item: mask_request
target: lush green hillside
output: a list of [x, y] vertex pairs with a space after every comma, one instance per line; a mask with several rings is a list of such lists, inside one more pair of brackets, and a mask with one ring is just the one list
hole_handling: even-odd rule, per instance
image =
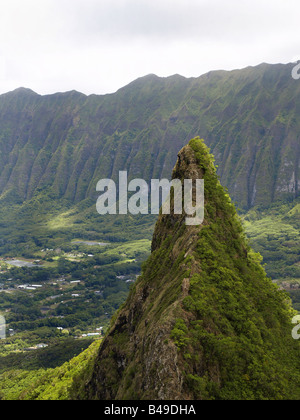
[[281, 286], [287, 290], [292, 298], [293, 306], [300, 312], [300, 224], [299, 199], [290, 203], [284, 202], [276, 202], [268, 208], [262, 209], [255, 208], [251, 210], [243, 217], [243, 222], [252, 247], [262, 255], [265, 268], [269, 276]]
[[[201, 140], [195, 138], [180, 153], [180, 158], [173, 172], [173, 177], [182, 179], [192, 177], [205, 178], [205, 220], [201, 227], [189, 227], [185, 225], [185, 215], [160, 215], [156, 225], [152, 243], [152, 255], [143, 267], [143, 273], [132, 289], [126, 302], [115, 315], [106, 337], [98, 350], [98, 343], [94, 343], [90, 348], [65, 364], [54, 369], [13, 370], [1, 374], [1, 399], [63, 400], [78, 399], [260, 399], [300, 399], [299, 343], [291, 338], [291, 320], [294, 314], [285, 292], [279, 290], [266, 276], [260, 264], [261, 257], [252, 251], [248, 244], [240, 221], [229, 196], [219, 183], [209, 151]], [[298, 217], [298, 206], [288, 212], [288, 217]]]
[[68, 400], [72, 399], [72, 394], [77, 395], [81, 390], [82, 384], [90, 378], [92, 374], [95, 359], [99, 345], [99, 341], [95, 341], [90, 347], [69, 361], [58, 367], [53, 369], [21, 370], [14, 370], [0, 375], [1, 384], [0, 395], [0, 399], [5, 400]]
[[12, 200], [18, 202], [29, 199], [46, 188], [51, 198], [62, 197], [76, 203], [88, 197], [95, 197], [95, 186], [99, 179], [109, 177], [117, 178], [119, 170], [127, 169], [132, 177], [141, 177], [146, 180], [163, 176], [168, 177], [175, 163], [178, 150], [197, 132], [203, 136], [215, 155], [223, 185], [227, 186], [233, 198], [243, 209], [259, 204], [270, 204], [273, 200], [287, 196], [293, 198], [298, 194], [299, 132], [300, 84], [291, 77], [292, 65], [265, 65], [232, 72], [213, 72], [196, 79], [186, 79], [176, 76], [164, 79], [151, 75], [136, 81], [112, 95], [87, 97], [76, 92], [72, 92], [42, 97], [25, 88], [0, 96], [0, 192], [2, 201]]
[[291, 203], [277, 203], [268, 209], [261, 211], [255, 209], [248, 212], [244, 219], [244, 224], [249, 238], [255, 249], [263, 255], [269, 274], [275, 279], [289, 278], [300, 279], [300, 251], [299, 247], [300, 241], [300, 214], [298, 201]]
[[293, 313], [285, 292], [279, 290], [267, 277], [259, 262], [260, 258], [248, 245], [241, 223], [228, 195], [220, 185], [214, 169], [211, 156], [202, 140], [194, 139], [181, 151], [173, 173], [174, 178], [203, 178], [205, 182], [205, 221], [200, 227], [185, 226], [185, 215], [161, 215], [156, 225], [152, 246], [152, 255], [144, 266], [142, 275], [131, 292], [127, 301], [117, 314], [109, 332], [100, 348], [92, 378], [86, 390], [85, 398], [112, 400], [117, 399], [219, 399], [223, 400], [234, 399], [300, 399], [299, 343], [291, 338], [291, 321]]
[[[59, 318], [73, 338], [77, 332], [93, 331], [99, 325], [107, 326], [110, 317], [128, 296], [129, 284], [117, 277], [139, 273], [142, 260], [148, 255], [156, 216], [99, 216], [96, 211], [96, 185], [99, 179], [110, 177], [117, 180], [119, 170], [129, 170], [129, 179], [140, 177], [145, 179], [169, 177], [180, 149], [194, 136], [200, 134], [214, 153], [222, 185], [228, 187], [230, 195], [240, 209], [251, 246], [263, 255], [268, 275], [288, 290], [295, 308], [300, 310], [299, 187], [300, 143], [299, 138], [300, 84], [291, 77], [292, 65], [262, 65], [232, 72], [212, 72], [199, 78], [187, 79], [180, 76], [162, 78], [152, 75], [139, 79], [111, 95], [88, 97], [77, 92], [42, 96], [23, 88], [0, 96], [0, 283], [5, 292], [0, 294], [0, 311], [5, 313], [8, 324], [18, 332], [9, 342], [4, 355], [39, 342], [43, 337], [51, 341]], [[43, 269], [8, 269], [4, 257], [41, 262]], [[59, 286], [54, 285], [60, 276], [67, 276], [67, 282], [83, 279], [82, 286], [66, 287], [67, 303], [61, 302]], [[19, 284], [42, 283], [44, 290], [32, 293], [15, 290]], [[76, 241], [109, 242], [109, 249], [93, 248], [83, 244], [76, 245]], [[21, 359], [13, 354], [10, 359], [19, 368]], [[52, 295], [59, 295], [53, 303], [48, 305]], [[70, 297], [72, 293], [81, 294], [79, 298]]]
[[[212, 72], [199, 78], [188, 79], [178, 76], [159, 78], [153, 75], [139, 79], [112, 95], [88, 96], [75, 92], [45, 96], [40, 96], [27, 89], [22, 89], [0, 96], [0, 253], [14, 256], [21, 251], [31, 257], [38, 249], [62, 247], [74, 239], [94, 240], [118, 242], [151, 238], [155, 219], [151, 217], [100, 217], [95, 210], [97, 180], [108, 177], [117, 179], [119, 170], [129, 170], [129, 178], [140, 177], [144, 179], [169, 177], [179, 149], [197, 134], [204, 138], [214, 154], [222, 184], [227, 187], [233, 200], [244, 213], [255, 206], [259, 219], [271, 204], [283, 200], [293, 201], [298, 195], [300, 144], [299, 140], [300, 84], [291, 77], [292, 65], [263, 65], [230, 72]], [[294, 250], [282, 253], [278, 264], [264, 249], [260, 236], [255, 234], [257, 223], [252, 228], [247, 225], [254, 247], [260, 250], [266, 260], [268, 273], [274, 278], [296, 277], [297, 263], [293, 270], [284, 270], [292, 264], [287, 254], [298, 255]], [[290, 222], [280, 225], [284, 230]], [[266, 223], [266, 232], [271, 230]], [[285, 234], [283, 229], [281, 243]], [[293, 223], [294, 229], [299, 227]]]

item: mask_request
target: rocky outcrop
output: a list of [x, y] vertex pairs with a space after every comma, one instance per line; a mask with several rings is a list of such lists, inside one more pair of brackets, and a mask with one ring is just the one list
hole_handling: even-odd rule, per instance
[[86, 398], [103, 400], [136, 399], [176, 400], [181, 399], [280, 399], [287, 395], [291, 398], [299, 397], [299, 374], [289, 388], [286, 381], [298, 367], [297, 356], [299, 350], [290, 335], [290, 317], [292, 313], [286, 299], [266, 276], [255, 256], [246, 243], [241, 225], [229, 197], [219, 183], [209, 151], [200, 139], [195, 139], [180, 151], [172, 177], [178, 179], [205, 179], [205, 220], [201, 226], [185, 226], [185, 215], [160, 215], [154, 232], [151, 256], [143, 268], [142, 275], [135, 284], [126, 302], [116, 315], [100, 348], [91, 380], [86, 385]]

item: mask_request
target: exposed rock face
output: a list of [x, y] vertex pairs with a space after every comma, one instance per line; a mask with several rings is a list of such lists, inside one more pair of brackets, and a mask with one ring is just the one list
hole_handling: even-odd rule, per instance
[[126, 303], [117, 314], [99, 352], [92, 378], [86, 387], [86, 396], [90, 399], [116, 400], [121, 399], [155, 399], [160, 400], [195, 399], [264, 399], [297, 398], [299, 394], [299, 375], [295, 374], [290, 390], [289, 378], [298, 366], [297, 356], [299, 352], [290, 336], [290, 321], [291, 311], [286, 299], [268, 279], [245, 241], [242, 228], [228, 196], [219, 183], [211, 156], [202, 141], [195, 139], [180, 151], [173, 173], [173, 179], [204, 178], [206, 203], [204, 224], [200, 226], [185, 226], [185, 215], [160, 215], [154, 232], [151, 256], [144, 266], [142, 275], [135, 284]]
[[[180, 233], [184, 227], [185, 214], [179, 215], [160, 215], [153, 238], [152, 249], [153, 253], [161, 248], [166, 248], [164, 244], [173, 233], [176, 237], [181, 237], [180, 247], [176, 240], [168, 255], [164, 256], [155, 268], [155, 279], [148, 281], [151, 271], [142, 277], [147, 281], [139, 280], [134, 288], [125, 307], [120, 311], [118, 318], [109, 335], [104, 342], [99, 355], [99, 362], [96, 366], [93, 380], [89, 387], [90, 395], [100, 399], [116, 399], [135, 396], [142, 398], [153, 398], [161, 400], [175, 399], [188, 398], [183, 388], [184, 379], [182, 371], [182, 363], [179, 359], [178, 349], [170, 338], [176, 316], [180, 309], [182, 300], [187, 296], [189, 288], [189, 278], [182, 278], [187, 268], [183, 265], [177, 265], [183, 248], [187, 250], [185, 258], [192, 253], [199, 227], [190, 227], [183, 236]], [[196, 179], [202, 177], [202, 171], [197, 164], [194, 153], [188, 145], [178, 154], [178, 161], [173, 172], [173, 179]], [[109, 376], [107, 369], [102, 370], [106, 359], [111, 370]], [[136, 391], [133, 391], [131, 383], [134, 379]], [[166, 273], [166, 263], [171, 271]], [[153, 322], [153, 317], [157, 318], [157, 322]]]

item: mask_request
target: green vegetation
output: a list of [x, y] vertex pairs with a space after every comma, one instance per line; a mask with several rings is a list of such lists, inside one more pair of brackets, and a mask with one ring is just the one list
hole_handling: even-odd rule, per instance
[[[69, 337], [65, 338], [57, 336], [50, 341], [49, 341], [49, 346], [41, 349], [23, 351], [27, 348], [30, 348], [25, 336], [22, 341], [21, 339], [14, 340], [8, 339], [5, 344], [0, 343], [0, 374], [4, 374], [6, 372], [10, 372], [14, 370], [33, 371], [52, 368], [53, 369], [62, 365], [87, 348], [92, 344], [93, 340], [89, 338], [75, 340]], [[37, 336], [42, 332], [38, 331], [34, 334]]]
[[[190, 297], [195, 304], [204, 297], [213, 308], [211, 314], [234, 321], [218, 302], [224, 294], [225, 303], [232, 306], [251, 295], [251, 272], [260, 262], [260, 256], [250, 250], [228, 195], [217, 182], [212, 156], [206, 147], [195, 139], [191, 143], [206, 181], [206, 212], [211, 224], [204, 228], [196, 250], [189, 254], [189, 241], [182, 239], [187, 232], [181, 222], [165, 218], [154, 235], [152, 256], [144, 266], [144, 277], [137, 285], [133, 284], [141, 270], [141, 264], [149, 254], [155, 219], [151, 216], [99, 216], [96, 211], [96, 184], [99, 179], [108, 177], [117, 180], [119, 170], [128, 169], [129, 177], [146, 179], [169, 177], [179, 150], [197, 132], [205, 137], [215, 156], [222, 185], [226, 185], [232, 198], [240, 208], [250, 247], [262, 255], [267, 275], [288, 292], [295, 309], [300, 311], [299, 208], [299, 86], [290, 76], [290, 65], [262, 66], [232, 72], [213, 72], [196, 79], [187, 79], [177, 76], [161, 79], [153, 75], [136, 81], [112, 95], [87, 97], [76, 92], [42, 97], [28, 90], [20, 89], [0, 97], [0, 311], [7, 319], [8, 339], [0, 342], [0, 371], [23, 384], [44, 372], [39, 368], [58, 368], [52, 364], [55, 357], [60, 365], [78, 353], [80, 345], [77, 337], [97, 331], [100, 325], [105, 332], [114, 313], [125, 301], [131, 288], [130, 300], [138, 291], [151, 300], [148, 306], [132, 314], [134, 327], [140, 325], [139, 314], [147, 326], [152, 316], [158, 324], [163, 319], [173, 324], [173, 332], [164, 337], [165, 353], [175, 341], [185, 361], [192, 361], [194, 356], [187, 348], [196, 337], [213, 342], [199, 326], [193, 326], [179, 311], [168, 313], [180, 297], [185, 279], [193, 279]], [[197, 395], [224, 398], [232, 392], [226, 387], [221, 391], [207, 378], [190, 371], [184, 378]], [[217, 285], [223, 277], [230, 286], [243, 274], [245, 285], [243, 292], [238, 288], [231, 295], [220, 289], [215, 292], [210, 274], [200, 279], [192, 276], [196, 259], [216, 276]], [[289, 361], [285, 373], [281, 368], [284, 359], [279, 350], [277, 359], [256, 339], [254, 348], [265, 354], [265, 364], [278, 371], [278, 394], [283, 387], [284, 378], [291, 382]], [[220, 349], [244, 346], [250, 335], [236, 337], [235, 327], [222, 321], [214, 323], [212, 334], [220, 334], [220, 338], [230, 330], [230, 339], [226, 338]], [[252, 376], [247, 371], [240, 387], [248, 398], [260, 397], [266, 381], [257, 386], [258, 391], [251, 394], [258, 368], [253, 367]], [[134, 364], [126, 373], [127, 396], [137, 398], [134, 381], [141, 373]], [[256, 338], [258, 328], [270, 340], [263, 323], [273, 322], [266, 316], [254, 315], [251, 305], [248, 309], [255, 319], [250, 329]], [[7, 263], [13, 259], [35, 263], [35, 268], [19, 268]], [[231, 228], [236, 230], [231, 246], [223, 244], [223, 237]], [[24, 349], [40, 343], [48, 344], [48, 348], [24, 354]], [[251, 349], [243, 355], [255, 365], [259, 365]], [[126, 343], [127, 333], [115, 337], [115, 344]], [[227, 226], [221, 226], [222, 212], [231, 218]], [[144, 284], [149, 282], [161, 293], [160, 297]], [[42, 287], [32, 290], [17, 287], [36, 284]], [[276, 390], [270, 388], [267, 398], [277, 398]], [[247, 263], [240, 261], [241, 248], [247, 256]], [[88, 241], [109, 244], [105, 246], [89, 246]], [[221, 266], [224, 259], [225, 268], [210, 267], [213, 261]], [[270, 376], [272, 372], [263, 365], [262, 373]], [[228, 374], [229, 361], [223, 368], [224, 378]], [[279, 308], [273, 315], [285, 317]], [[278, 328], [274, 334], [275, 348], [279, 332]], [[69, 340], [64, 352], [60, 345]], [[114, 366], [112, 362], [111, 376], [114, 380]], [[157, 370], [153, 364], [150, 377]], [[195, 318], [199, 312], [190, 310]], [[166, 286], [160, 290], [162, 280]], [[232, 256], [234, 264], [227, 259]]]
[[296, 200], [291, 203], [277, 203], [265, 210], [254, 209], [247, 213], [243, 220], [246, 231], [252, 245], [256, 251], [261, 253], [266, 264], [266, 269], [268, 273], [273, 279], [281, 281], [288, 280], [300, 280], [300, 251], [299, 247], [300, 239], [300, 220], [299, 205]]
[[[5, 273], [0, 275], [0, 281], [5, 290], [0, 295], [1, 310], [6, 312], [7, 327], [12, 329], [17, 333], [36, 330], [43, 327], [55, 328], [59, 327], [71, 329], [72, 334], [77, 336], [78, 332], [89, 332], [97, 327], [106, 326], [115, 310], [123, 303], [127, 296], [131, 282], [134, 282], [139, 272], [140, 264], [132, 259], [132, 255], [122, 257], [125, 262], [119, 261], [119, 250], [116, 257], [97, 254], [87, 260], [69, 261], [65, 258], [60, 258], [57, 262], [57, 267], [44, 269], [34, 268], [12, 268]], [[31, 289], [18, 289], [27, 285], [34, 287]]]
[[4, 374], [0, 375], [1, 383], [0, 399], [7, 400], [68, 400], [72, 399], [72, 394], [80, 392], [81, 386], [81, 381], [85, 381], [91, 376], [95, 359], [100, 342], [96, 341], [76, 357], [54, 369], [44, 369], [25, 371], [27, 370], [18, 370], [10, 371]]
[[300, 312], [300, 232], [299, 199], [292, 202], [278, 202], [267, 208], [262, 209], [258, 208], [254, 208], [242, 217], [244, 226], [251, 245], [255, 251], [262, 255], [266, 272], [277, 284], [288, 292], [292, 300], [293, 307]]
[[102, 345], [95, 366], [94, 374], [85, 395], [90, 398], [111, 399], [172, 399], [176, 398], [230, 400], [264, 400], [299, 399], [300, 391], [300, 344], [291, 337], [293, 310], [286, 292], [282, 291], [269, 279], [260, 263], [262, 257], [252, 251], [230, 198], [219, 182], [209, 151], [201, 139], [194, 139], [180, 153], [180, 158], [174, 170], [174, 175], [184, 178], [202, 176], [205, 181], [205, 221], [202, 227], [186, 227], [183, 216], [160, 216], [155, 229], [152, 247], [153, 253], [143, 267], [142, 275], [132, 290], [126, 303], [118, 312]]
[[[50, 399], [55, 395], [62, 398], [68, 394], [65, 385], [60, 388], [59, 382], [65, 374], [68, 381], [73, 381], [73, 373], [79, 374], [84, 366], [79, 367], [67, 364], [73, 357], [78, 355], [91, 344], [92, 340], [88, 335], [95, 334], [102, 335], [106, 330], [112, 316], [125, 300], [131, 286], [140, 272], [141, 263], [150, 252], [150, 241], [145, 239], [120, 243], [109, 243], [105, 245], [88, 245], [85, 241], [61, 243], [61, 247], [51, 249], [38, 247], [25, 250], [20, 249], [18, 255], [12, 254], [0, 260], [0, 309], [6, 319], [7, 327], [7, 340], [0, 340], [0, 375], [1, 381], [0, 398], [16, 399], [20, 396], [19, 391], [24, 393], [40, 378], [44, 381], [50, 380], [56, 383], [54, 393], [45, 392]], [[24, 259], [24, 253], [32, 262], [37, 261], [36, 266], [22, 268], [13, 266], [12, 255], [17, 259]], [[83, 363], [88, 359], [83, 355], [79, 361]], [[35, 386], [34, 393], [39, 392], [39, 386]], [[44, 347], [39, 350], [39, 344]]]
[[294, 199], [298, 194], [299, 122], [299, 85], [290, 77], [291, 65], [263, 65], [232, 72], [213, 72], [196, 79], [187, 79], [177, 76], [162, 79], [152, 75], [135, 81], [112, 95], [87, 97], [76, 92], [71, 92], [43, 97], [22, 89], [0, 96], [0, 225], [1, 233], [0, 252], [14, 252], [18, 245], [22, 248], [40, 246], [51, 248], [70, 238], [102, 239], [110, 242], [151, 238], [153, 219], [120, 217], [102, 218], [95, 213], [96, 185], [99, 179], [110, 177], [117, 181], [119, 171], [128, 168], [130, 179], [140, 177], [146, 180], [169, 177], [179, 149], [184, 146], [194, 133], [202, 134], [216, 157], [222, 184], [228, 187], [232, 198], [243, 211], [257, 205], [267, 205], [279, 199]]
[[[210, 171], [205, 171], [206, 195], [209, 204], [206, 208], [209, 223], [200, 230], [195, 259], [201, 261], [201, 273], [191, 276], [189, 296], [184, 299], [184, 310], [194, 314], [195, 320], [188, 323], [189, 329], [183, 319], [177, 320], [172, 334], [185, 359], [185, 373], [188, 379], [188, 385], [192, 390], [195, 398], [240, 399], [298, 399], [300, 391], [299, 364], [297, 360], [299, 356], [299, 345], [290, 338], [292, 310], [286, 303], [287, 297], [286, 293], [278, 291], [277, 287], [269, 280], [246, 245], [240, 222], [236, 217], [234, 208], [227, 195], [223, 194], [216, 178]], [[199, 162], [203, 161], [204, 147], [200, 142], [194, 141], [189, 144], [196, 152]], [[221, 385], [215, 382], [210, 374], [218, 366]]]

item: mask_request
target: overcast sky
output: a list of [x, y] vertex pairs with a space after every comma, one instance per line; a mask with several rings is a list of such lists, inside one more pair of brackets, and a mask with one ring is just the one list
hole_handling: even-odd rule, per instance
[[41, 94], [45, 94], [76, 89], [86, 94], [98, 94], [111, 93], [135, 79], [150, 73], [167, 76], [177, 73], [187, 77], [198, 76], [211, 70], [241, 68], [262, 63], [287, 63], [300, 59], [300, 43], [299, 28], [300, 0], [73, 0], [0, 0], [0, 94], [22, 86], [30, 88]]

